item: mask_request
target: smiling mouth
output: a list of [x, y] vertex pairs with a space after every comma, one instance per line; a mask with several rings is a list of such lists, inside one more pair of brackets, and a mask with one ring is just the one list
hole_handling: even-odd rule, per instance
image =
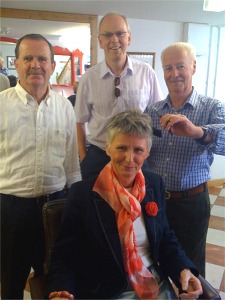
[[117, 46], [119, 47], [113, 47], [109, 49], [111, 50], [118, 50], [122, 47]]
[[172, 80], [169, 82], [174, 83], [179, 83], [184, 81], [181, 79], [177, 80]]

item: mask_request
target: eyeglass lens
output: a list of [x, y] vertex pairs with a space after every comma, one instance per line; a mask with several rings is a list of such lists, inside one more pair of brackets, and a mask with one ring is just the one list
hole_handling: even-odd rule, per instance
[[112, 38], [115, 34], [117, 38], [121, 38], [125, 37], [126, 33], [129, 33], [125, 31], [126, 32], [119, 31], [117, 32], [107, 32], [100, 34], [102, 36], [106, 38], [107, 39], [109, 39]]
[[117, 87], [120, 83], [120, 77], [118, 76], [116, 76], [114, 80], [115, 87], [115, 91], [114, 94], [115, 92], [115, 96], [117, 99], [120, 95], [120, 89]]

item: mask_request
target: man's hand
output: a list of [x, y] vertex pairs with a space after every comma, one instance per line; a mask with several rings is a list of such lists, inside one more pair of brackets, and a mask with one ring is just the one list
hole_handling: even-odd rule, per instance
[[199, 126], [195, 126], [185, 115], [177, 114], [167, 114], [160, 118], [160, 125], [167, 131], [177, 136], [184, 136], [195, 139], [201, 138], [202, 134], [203, 136], [203, 131], [201, 127]]
[[79, 154], [80, 162], [83, 160], [86, 155], [86, 139], [85, 124], [83, 123], [76, 123], [77, 125], [77, 136], [78, 146], [78, 150]]

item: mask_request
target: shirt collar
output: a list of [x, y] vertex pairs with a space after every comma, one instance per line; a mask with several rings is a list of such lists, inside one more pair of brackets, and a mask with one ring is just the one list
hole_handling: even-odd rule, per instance
[[[183, 107], [190, 106], [195, 107], [197, 103], [197, 92], [194, 88], [194, 86], [192, 91], [193, 92], [189, 95], [186, 101], [180, 109], [185, 108]], [[171, 108], [172, 108], [171, 100], [169, 94], [168, 94], [163, 105], [163, 107], [167, 106]]]
[[[19, 82], [18, 82], [15, 88], [16, 91], [18, 96], [19, 96], [20, 101], [25, 105], [27, 105], [28, 101], [35, 101], [36, 103], [36, 100], [21, 86]], [[46, 97], [42, 101], [46, 103], [46, 105], [49, 105], [50, 97], [50, 92], [51, 92], [48, 86], [48, 91]]]
[[[101, 78], [107, 77], [109, 75], [115, 76], [110, 69], [107, 64], [105, 60], [101, 62], [100, 77]], [[121, 77], [125, 77], [128, 73], [129, 74], [133, 75], [133, 64], [131, 59], [128, 55], [127, 57], [127, 61], [124, 69], [121, 74]]]

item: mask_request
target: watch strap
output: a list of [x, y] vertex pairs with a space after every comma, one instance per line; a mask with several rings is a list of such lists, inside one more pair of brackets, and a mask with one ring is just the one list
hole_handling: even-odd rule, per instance
[[203, 130], [203, 134], [201, 138], [195, 139], [198, 143], [203, 144], [203, 145], [208, 143], [209, 142], [205, 142], [205, 139], [208, 134], [209, 130], [207, 127], [201, 126], [201, 127]]

